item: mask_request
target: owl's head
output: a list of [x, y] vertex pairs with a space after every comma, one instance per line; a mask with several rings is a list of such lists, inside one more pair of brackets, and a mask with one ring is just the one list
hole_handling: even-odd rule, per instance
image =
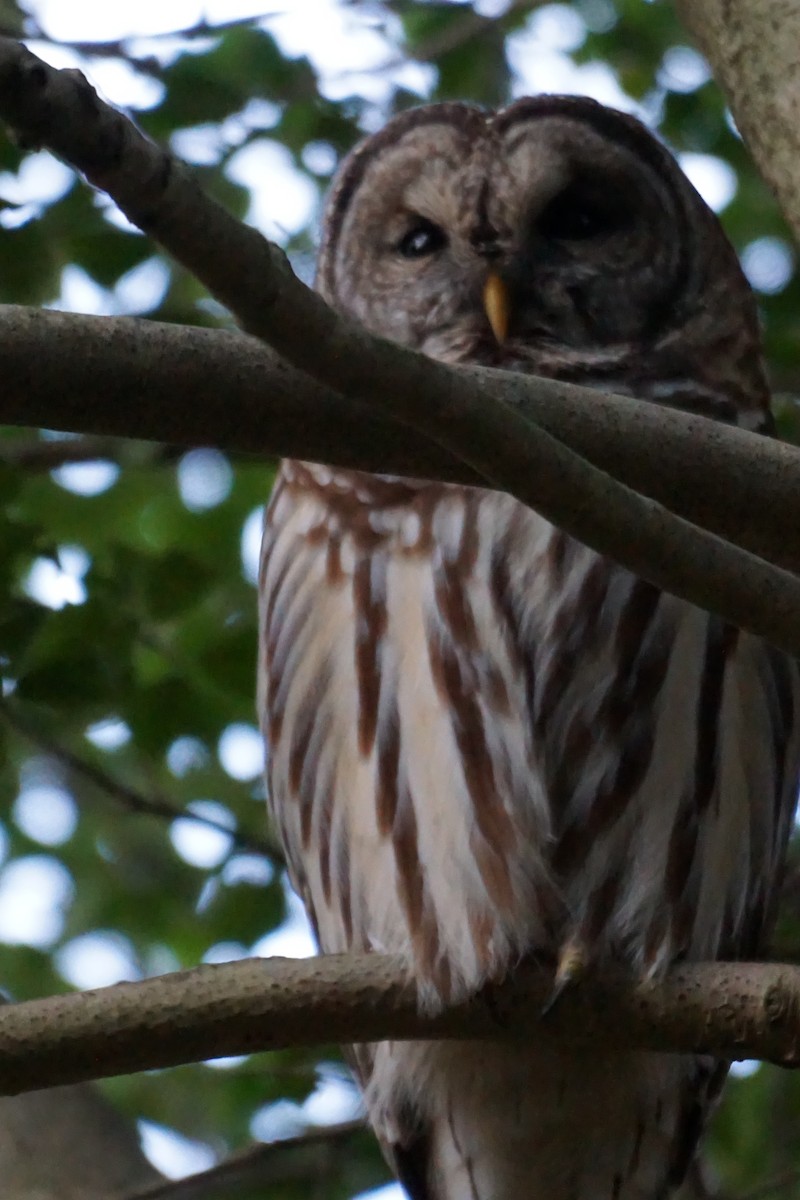
[[524, 99], [494, 114], [466, 104], [437, 104], [403, 113], [353, 151], [340, 170], [327, 205], [317, 285], [326, 298], [375, 332], [444, 360], [510, 367], [633, 392], [758, 426], [766, 403], [756, 311], [752, 295], [720, 225], [664, 146], [637, 120], [585, 98], [542, 96]]

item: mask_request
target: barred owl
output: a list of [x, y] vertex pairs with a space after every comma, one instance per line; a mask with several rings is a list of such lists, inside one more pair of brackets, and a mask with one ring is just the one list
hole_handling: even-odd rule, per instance
[[[389, 951], [405, 956], [425, 1006], [439, 1007], [507, 974], [524, 955], [550, 956], [565, 972], [615, 962], [639, 978], [656, 977], [677, 961], [753, 956], [763, 945], [772, 914], [797, 789], [799, 688], [795, 662], [761, 641], [629, 574], [502, 493], [294, 462], [284, 462], [267, 512], [261, 575], [260, 711], [268, 747], [269, 803], [297, 886], [324, 951]], [[492, 113], [464, 104], [439, 104], [404, 113], [352, 152], [340, 170], [327, 206], [317, 285], [324, 298], [374, 331], [450, 364], [482, 364], [568, 380], [766, 431], [771, 424], [754, 301], [720, 225], [664, 148], [638, 121], [586, 99], [541, 95]], [[370, 1121], [412, 1200], [653, 1200], [679, 1184], [726, 1068], [705, 1057], [574, 1051], [543, 1034], [524, 1045], [385, 1043], [352, 1051]]]

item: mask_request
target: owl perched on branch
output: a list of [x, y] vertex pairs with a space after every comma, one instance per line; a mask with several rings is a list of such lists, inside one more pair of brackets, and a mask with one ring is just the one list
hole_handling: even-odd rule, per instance
[[[439, 1007], [507, 974], [526, 954], [550, 957], [564, 980], [586, 968], [614, 961], [638, 977], [656, 977], [676, 961], [750, 957], [762, 946], [770, 923], [797, 791], [800, 686], [794, 662], [761, 641], [635, 577], [499, 492], [286, 462], [268, 509], [261, 574], [261, 711], [268, 748], [271, 810], [323, 951], [386, 950], [406, 957], [425, 1005]], [[323, 297], [370, 329], [440, 360], [526, 371], [675, 406], [757, 430], [770, 427], [754, 300], [718, 222], [660, 143], [635, 120], [585, 99], [544, 95], [491, 114], [464, 104], [441, 104], [404, 113], [356, 149], [342, 166], [328, 203], [317, 283]], [[599, 1050], [588, 1053], [557, 1044], [544, 1033], [527, 1044], [387, 1043], [353, 1051], [370, 1119], [412, 1200], [656, 1200], [680, 1182], [726, 1067], [707, 1058]]]

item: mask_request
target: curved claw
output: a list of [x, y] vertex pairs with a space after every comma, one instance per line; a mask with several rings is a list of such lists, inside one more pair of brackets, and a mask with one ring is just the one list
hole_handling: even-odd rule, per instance
[[553, 985], [551, 993], [541, 1010], [541, 1016], [545, 1017], [552, 1011], [564, 993], [569, 987], [582, 978], [585, 973], [588, 963], [588, 958], [584, 946], [576, 940], [570, 939], [560, 948]]

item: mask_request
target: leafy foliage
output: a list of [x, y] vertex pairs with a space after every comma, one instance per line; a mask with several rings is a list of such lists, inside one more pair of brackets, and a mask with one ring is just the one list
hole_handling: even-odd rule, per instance
[[[98, 946], [130, 977], [248, 952], [287, 920], [281, 865], [263, 829], [263, 793], [256, 768], [224, 753], [226, 731], [254, 725], [255, 593], [240, 541], [270, 488], [271, 466], [122, 441], [103, 448], [104, 469], [71, 460], [85, 455], [73, 439], [9, 428], [0, 438], [0, 492], [6, 513], [0, 543], [0, 658], [5, 687], [0, 709], [0, 778], [10, 804], [0, 827], [0, 937], [4, 937], [2, 984], [19, 1000], [61, 989], [99, 969]], [[287, 45], [279, 17], [188, 32], [184, 37], [83, 48], [74, 57], [90, 75], [110, 58], [124, 59], [150, 96], [135, 116], [152, 136], [193, 151], [202, 183], [239, 216], [248, 213], [252, 188], [231, 165], [245, 149], [283, 146], [287, 165], [281, 178], [257, 180], [267, 200], [292, 177], [320, 196], [339, 155], [392, 112], [424, 98], [466, 98], [497, 105], [559, 69], [566, 89], [628, 95], [677, 150], [727, 163], [736, 190], [722, 218], [760, 287], [770, 366], [780, 389], [796, 389], [800, 286], [786, 229], [726, 115], [723, 99], [664, 1], [578, 0], [571, 4], [511, 3], [499, 17], [484, 17], [468, 3], [401, 1], [354, 6], [341, 0], [340, 19], [356, 37], [368, 29], [383, 50], [370, 68], [333, 72], [322, 64], [311, 29], [306, 57]], [[0, 143], [0, 298], [4, 303], [55, 303], [77, 267], [83, 295], [99, 306], [167, 321], [209, 324], [225, 319], [193, 280], [167, 262], [150, 297], [139, 273], [152, 267], [153, 249], [77, 180], [46, 198], [20, 198], [22, 153], [0, 138]], [[324, 1077], [341, 1079], [333, 1049], [322, 1066], [306, 1051], [114, 1080], [105, 1089], [124, 1111], [207, 1142], [221, 1158], [259, 1132], [287, 1132], [307, 1120], [300, 1108]], [[709, 1147], [709, 1162], [727, 1193], [739, 1194], [782, 1174], [785, 1193], [800, 1193], [800, 1146], [791, 1133], [800, 1102], [800, 1079], [763, 1067], [730, 1086]], [[388, 1177], [373, 1142], [350, 1135], [345, 1152], [299, 1158], [261, 1194], [283, 1198], [317, 1195], [341, 1200]], [[28, 919], [36, 897], [19, 891], [20, 868], [61, 891], [47, 921]], [[314, 240], [313, 221], [278, 235], [306, 275]], [[3, 31], [44, 35], [12, 0], [1, 0]], [[790, 911], [781, 931], [790, 953], [799, 928]], [[94, 946], [93, 968], [76, 952]]]

